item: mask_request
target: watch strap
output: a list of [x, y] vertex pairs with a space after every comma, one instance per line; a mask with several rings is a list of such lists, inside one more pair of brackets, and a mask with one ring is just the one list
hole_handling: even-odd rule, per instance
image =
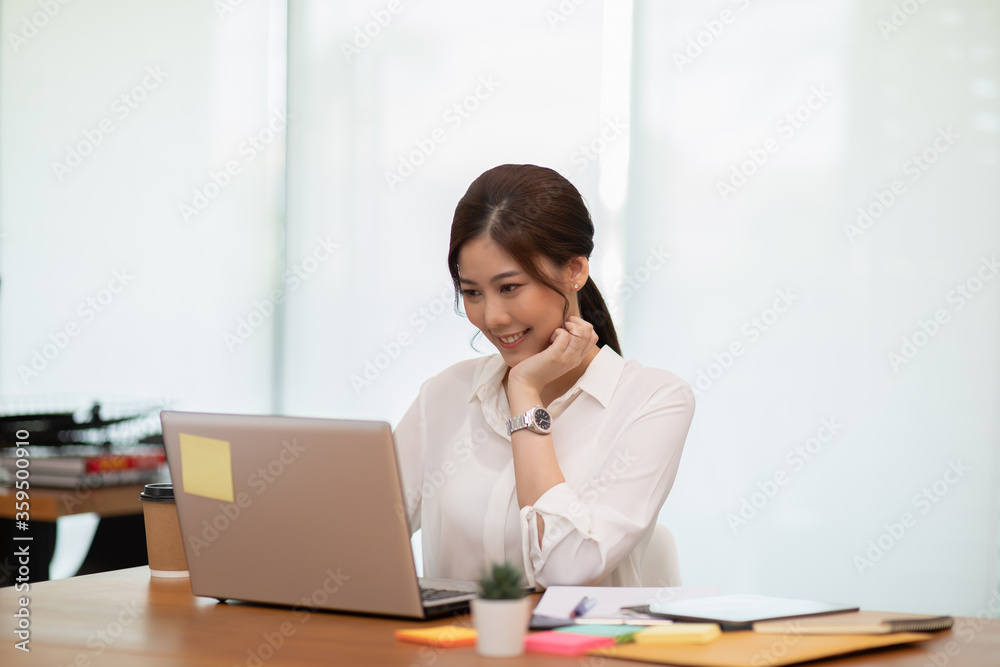
[[507, 421], [507, 432], [509, 437], [514, 432], [521, 429], [528, 428], [529, 424], [527, 412], [516, 416]]

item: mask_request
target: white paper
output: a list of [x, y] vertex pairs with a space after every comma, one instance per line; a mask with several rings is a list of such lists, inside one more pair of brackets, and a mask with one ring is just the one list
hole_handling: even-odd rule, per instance
[[647, 605], [652, 603], [693, 599], [715, 596], [720, 594], [719, 586], [687, 587], [666, 587], [662, 588], [648, 587], [554, 586], [546, 589], [533, 614], [558, 618], [568, 618], [571, 612], [585, 596], [595, 598], [597, 602], [587, 613], [579, 617], [583, 619], [590, 617], [599, 618], [620, 616], [620, 608], [628, 606]]

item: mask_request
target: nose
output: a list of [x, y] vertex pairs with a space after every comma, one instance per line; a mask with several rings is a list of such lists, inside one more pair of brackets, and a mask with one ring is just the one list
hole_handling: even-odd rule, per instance
[[498, 299], [493, 299], [487, 298], [485, 304], [484, 323], [487, 328], [493, 331], [500, 330], [509, 323], [511, 319], [503, 303]]

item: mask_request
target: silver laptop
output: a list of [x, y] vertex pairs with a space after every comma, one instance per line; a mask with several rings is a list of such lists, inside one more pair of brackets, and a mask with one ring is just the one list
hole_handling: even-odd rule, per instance
[[385, 422], [195, 413], [162, 411], [161, 423], [193, 594], [221, 599], [283, 605], [309, 611], [318, 609], [423, 619], [465, 612], [476, 593], [475, 582], [417, 579], [391, 428]]

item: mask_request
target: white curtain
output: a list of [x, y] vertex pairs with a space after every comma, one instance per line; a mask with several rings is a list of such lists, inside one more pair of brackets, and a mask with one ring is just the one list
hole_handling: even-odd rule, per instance
[[115, 0], [76, 4], [9, 0], [0, 6], [0, 234], [0, 390], [17, 405], [48, 407], [71, 405], [80, 397], [152, 398], [190, 409], [262, 412], [272, 408], [273, 316], [258, 322], [256, 306], [277, 286], [281, 255], [275, 184], [279, 184], [284, 131], [276, 117], [284, 112], [284, 71], [270, 66], [284, 47], [284, 14], [268, 4], [245, 3], [236, 11], [219, 15], [211, 3], [193, 1], [162, 3]]
[[628, 303], [623, 345], [628, 355], [677, 371], [698, 389], [698, 407], [676, 484], [660, 518], [676, 532], [685, 583], [719, 583], [725, 591], [751, 591], [852, 602], [868, 608], [973, 614], [985, 608], [997, 585], [1000, 295], [1000, 227], [997, 4], [972, 0], [938, 4], [828, 1], [818, 2], [637, 3], [627, 268], [641, 266], [651, 245], [663, 244], [672, 258]]

